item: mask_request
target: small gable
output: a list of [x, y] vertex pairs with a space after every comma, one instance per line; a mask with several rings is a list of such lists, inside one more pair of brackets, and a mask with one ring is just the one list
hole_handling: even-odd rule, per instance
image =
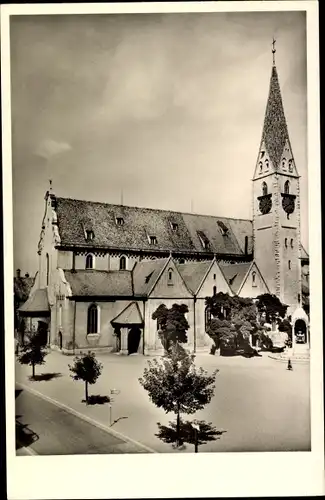
[[252, 263], [250, 268], [244, 277], [240, 286], [238, 290], [238, 294], [240, 297], [255, 298], [260, 295], [265, 293], [269, 293], [268, 288], [259, 270], [255, 263]]
[[198, 292], [198, 298], [203, 298], [210, 297], [216, 293], [223, 292], [232, 295], [232, 291], [227, 282], [217, 262], [213, 261], [210, 266], [202, 280]]
[[273, 165], [268, 152], [264, 141], [262, 141], [259, 152], [256, 165], [254, 177], [255, 178], [261, 177], [269, 174], [274, 171]]
[[186, 285], [176, 266], [175, 262], [170, 258], [167, 262], [161, 273], [150, 294], [150, 298], [187, 298], [192, 297], [192, 294]]
[[291, 146], [288, 139], [287, 139], [284, 146], [280, 161], [278, 170], [283, 173], [295, 176], [298, 176], [297, 168], [296, 167], [291, 148]]

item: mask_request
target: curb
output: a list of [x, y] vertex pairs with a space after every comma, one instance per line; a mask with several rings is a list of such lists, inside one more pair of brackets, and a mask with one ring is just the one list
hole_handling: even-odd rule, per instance
[[300, 358], [302, 359], [297, 358], [281, 358], [269, 355], [268, 356], [269, 358], [283, 363], [288, 363], [288, 360], [290, 359], [292, 363], [303, 363], [307, 364], [311, 361], [310, 360], [309, 358]]
[[102, 424], [91, 418], [86, 416], [81, 413], [58, 401], [48, 396], [46, 396], [40, 392], [27, 386], [20, 382], [16, 382], [16, 384], [25, 390], [53, 404], [71, 414], [104, 431], [105, 432], [109, 433], [127, 443], [135, 445], [149, 453], [158, 453], [158, 452], [137, 441]]

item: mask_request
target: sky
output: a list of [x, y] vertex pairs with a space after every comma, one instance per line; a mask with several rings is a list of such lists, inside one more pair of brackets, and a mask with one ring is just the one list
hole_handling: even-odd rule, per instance
[[120, 204], [122, 191], [124, 205], [155, 208], [239, 218], [252, 218], [252, 179], [260, 143], [272, 65], [272, 37], [276, 38], [276, 62], [293, 153], [300, 177], [302, 242], [308, 251], [306, 43], [305, 13], [301, 12], [240, 13], [55, 15], [49, 16], [10, 16], [11, 75], [14, 265], [24, 272], [35, 273], [38, 265], [37, 248], [44, 211], [44, 197], [51, 178], [56, 196]]

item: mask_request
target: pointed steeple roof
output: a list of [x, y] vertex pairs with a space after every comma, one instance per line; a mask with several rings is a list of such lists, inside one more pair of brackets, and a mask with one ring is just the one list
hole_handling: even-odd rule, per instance
[[278, 168], [286, 141], [289, 140], [287, 125], [285, 117], [281, 94], [277, 71], [275, 64], [272, 66], [272, 70], [267, 104], [263, 129], [262, 139], [268, 152], [274, 168], [276, 170]]

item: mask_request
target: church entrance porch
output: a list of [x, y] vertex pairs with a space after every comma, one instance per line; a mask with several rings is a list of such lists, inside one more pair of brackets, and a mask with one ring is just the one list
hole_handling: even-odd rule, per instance
[[144, 325], [141, 313], [136, 302], [132, 302], [115, 318], [111, 322], [115, 332], [116, 340], [116, 352], [126, 355], [130, 355], [138, 353], [143, 353], [143, 330]]

